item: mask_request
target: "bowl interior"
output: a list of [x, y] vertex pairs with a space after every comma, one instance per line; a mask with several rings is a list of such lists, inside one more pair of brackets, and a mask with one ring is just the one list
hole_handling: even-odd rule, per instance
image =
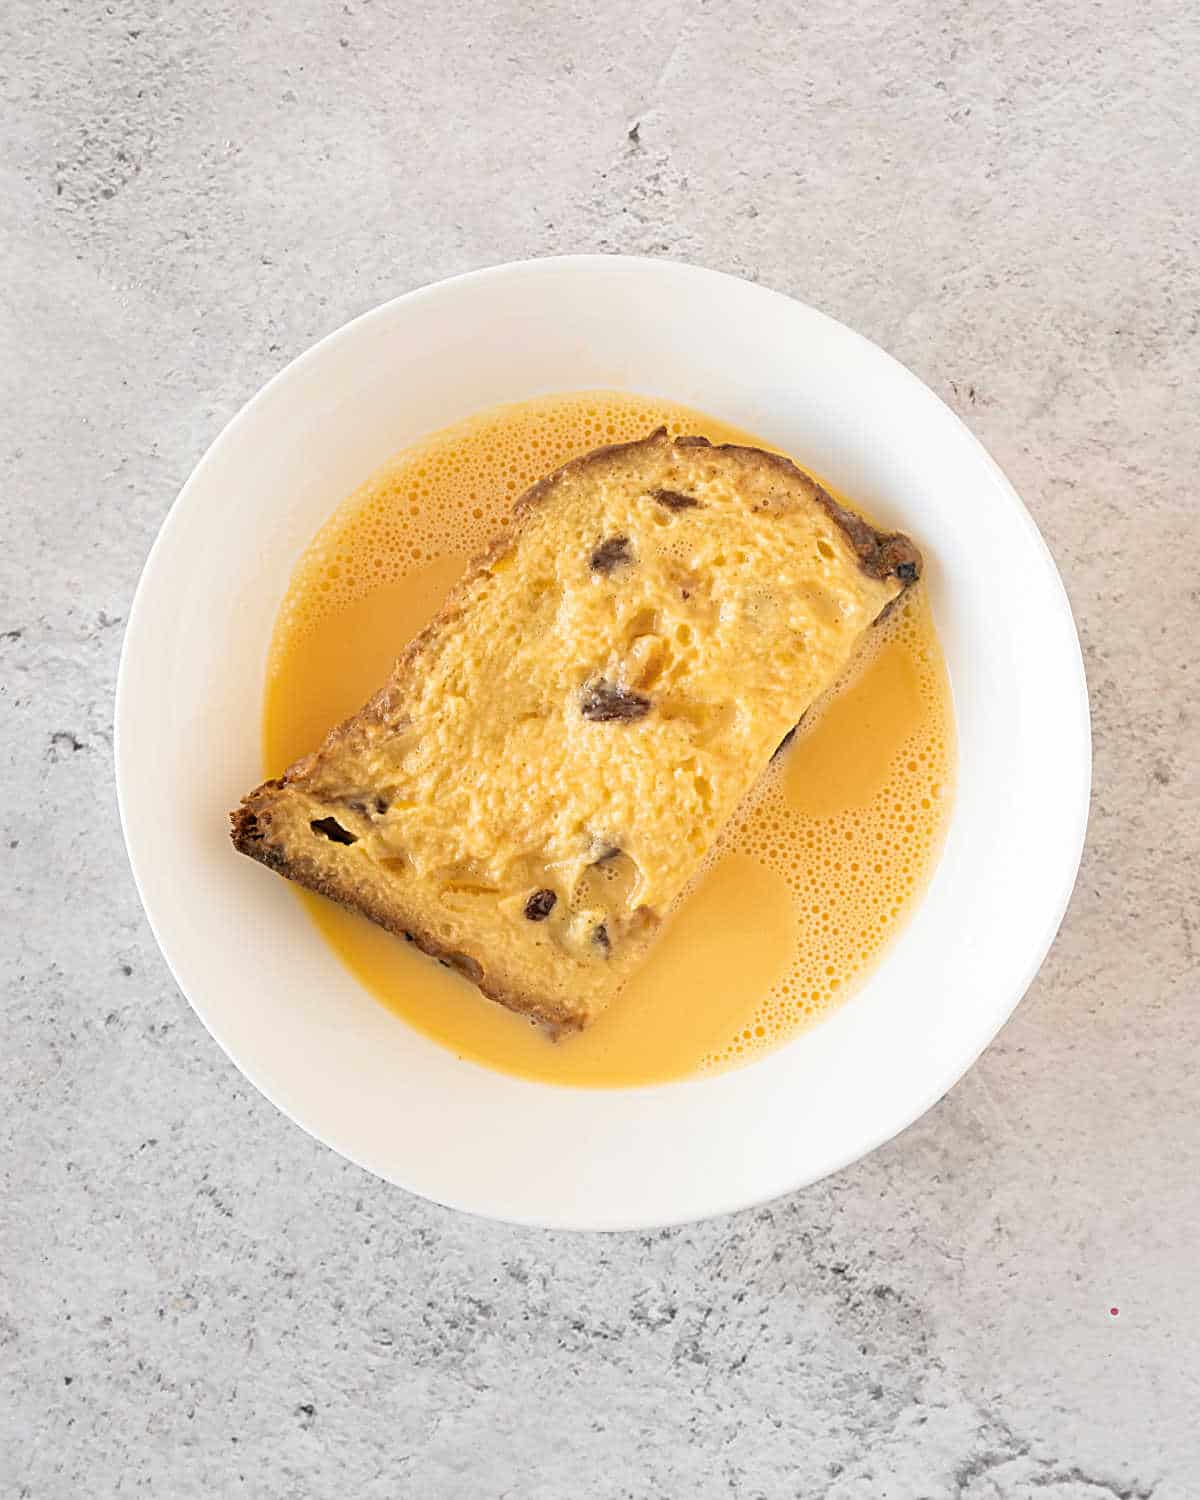
[[[346, 326], [289, 366], [234, 419], [190, 478], [152, 550], [129, 623], [117, 697], [117, 781], [133, 869], [158, 940], [185, 994], [241, 1071], [301, 1126], [368, 1169], [445, 1204], [507, 1219], [573, 1228], [668, 1224], [757, 1202], [816, 1179], [892, 1136], [941, 1096], [993, 1036], [1031, 980], [1060, 921], [1081, 852], [1091, 769], [1086, 694], [1072, 616], [1054, 566], [1028, 514], [980, 445], [923, 384], [872, 344], [808, 307], [733, 278], [669, 263], [610, 257], [575, 257], [498, 267], [411, 293]], [[485, 406], [543, 393], [601, 386], [670, 396], [764, 436], [920, 542], [955, 699], [960, 777], [945, 852], [922, 905], [867, 984], [822, 1025], [745, 1069], [659, 1088], [588, 1092], [522, 1082], [462, 1062], [407, 1028], [362, 990], [329, 952], [286, 887], [231, 851], [225, 814], [258, 778], [262, 677], [274, 615], [298, 555], [326, 516], [375, 466], [406, 442]]]

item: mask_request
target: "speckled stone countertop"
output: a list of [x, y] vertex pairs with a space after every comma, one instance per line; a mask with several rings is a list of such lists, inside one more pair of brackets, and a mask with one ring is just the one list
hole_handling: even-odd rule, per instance
[[[0, 17], [3, 284], [0, 290], [0, 764], [4, 886], [3, 1188], [0, 1209], [0, 1494], [6, 1497], [632, 1497], [819, 1497], [824, 1500], [1195, 1500], [1200, 1494], [1200, 945], [1196, 642], [1200, 635], [1200, 475], [1197, 11], [1160, 0], [1010, 3], [659, 0], [286, 3], [8, 0]], [[817, 304], [895, 352], [959, 411], [1016, 483], [1055, 553], [1076, 609], [1092, 691], [1096, 761], [1092, 827], [1077, 891], [1057, 945], [1017, 1015], [960, 1086], [904, 1136], [837, 1177], [767, 1208], [685, 1229], [601, 1238], [522, 1231], [456, 1216], [373, 1180], [306, 1137], [241, 1081], [175, 988], [144, 921], [123, 854], [112, 785], [112, 698], [124, 619], [148, 547], [179, 486], [223, 424], [269, 375], [345, 319], [415, 285], [487, 263], [569, 250], [664, 254], [739, 273]]]

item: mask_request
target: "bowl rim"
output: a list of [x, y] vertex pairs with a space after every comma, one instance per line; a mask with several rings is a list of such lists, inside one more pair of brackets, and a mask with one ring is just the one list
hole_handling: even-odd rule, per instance
[[[1091, 721], [1084, 661], [1066, 588], [1046, 542], [1009, 479], [962, 419], [907, 366], [862, 334], [801, 300], [725, 272], [659, 257], [587, 254], [532, 257], [483, 267], [422, 285], [372, 307], [329, 332], [290, 361], [251, 395], [208, 445], [166, 513], [147, 555], [127, 617], [115, 692], [113, 752], [118, 809], [131, 872], [147, 921], [174, 980], [205, 1027], [241, 1074], [295, 1125], [359, 1167], [436, 1203], [478, 1216], [530, 1227], [606, 1231], [669, 1227], [740, 1211], [802, 1188], [857, 1161], [901, 1133], [923, 1115], [963, 1077], [1016, 1009], [1045, 960], [1071, 900], [1086, 839], [1092, 779]], [[131, 781], [125, 747], [132, 736], [134, 658], [143, 646], [150, 581], [169, 550], [192, 495], [201, 489], [222, 448], [254, 421], [271, 396], [373, 322], [387, 319], [400, 304], [416, 304], [458, 289], [507, 277], [538, 276], [555, 267], [583, 273], [616, 266], [692, 278], [699, 284], [730, 283], [769, 299], [783, 299], [882, 358], [912, 392], [950, 417], [992, 479], [995, 496], [1003, 498], [1034, 543], [1056, 597], [1059, 615], [1073, 642], [1070, 694], [1074, 705], [1080, 760], [1069, 833], [1060, 844], [1061, 877], [1057, 899], [1046, 907], [1041, 934], [1002, 1014], [991, 1014], [979, 1028], [979, 1038], [946, 1065], [926, 1090], [891, 1123], [829, 1158], [829, 1164], [815, 1176], [807, 1171], [767, 1195], [755, 1189], [714, 1194], [712, 1204], [699, 1213], [689, 1210], [649, 1218], [572, 1211], [568, 1216], [494, 1212], [450, 1193], [443, 1196], [384, 1173], [335, 1138], [336, 1132], [315, 1129], [281, 1098], [272, 1084], [240, 1060], [183, 981], [149, 894], [144, 867], [131, 826], [131, 808], [137, 793]], [[688, 1078], [665, 1085], [646, 1084], [610, 1091], [634, 1093], [701, 1086], [706, 1080]]]

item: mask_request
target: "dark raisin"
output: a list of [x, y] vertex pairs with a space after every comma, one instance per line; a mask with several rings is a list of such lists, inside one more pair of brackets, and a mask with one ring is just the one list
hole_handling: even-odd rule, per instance
[[896, 569], [896, 574], [899, 580], [906, 585], [910, 585], [916, 581], [918, 576], [918, 568], [916, 563], [912, 561], [899, 563]]
[[377, 814], [381, 815], [385, 814], [388, 810], [389, 805], [386, 799], [382, 796], [376, 796], [374, 803], [374, 807]]
[[607, 955], [611, 949], [611, 941], [606, 924], [602, 922], [593, 929], [592, 938], [596, 945]]
[[605, 575], [612, 573], [616, 568], [631, 563], [633, 559], [628, 536], [618, 535], [606, 539], [595, 548], [590, 557], [590, 566], [592, 571]]
[[356, 836], [343, 827], [334, 817], [330, 816], [320, 819], [312, 820], [309, 826], [314, 833], [319, 833], [336, 843], [344, 845], [351, 845], [358, 841]]
[[584, 718], [594, 722], [619, 721], [632, 721], [642, 718], [649, 712], [651, 704], [648, 698], [617, 685], [612, 684], [603, 678], [597, 678], [583, 688], [581, 699], [581, 712]]
[[660, 488], [651, 492], [652, 498], [660, 504], [673, 511], [680, 511], [691, 508], [699, 508], [701, 503], [694, 497], [681, 492], [670, 489]]
[[416, 939], [412, 932], [405, 930], [403, 934], [405, 940], [410, 943], [415, 943]]
[[557, 899], [556, 893], [552, 889], [543, 888], [534, 892], [528, 899], [524, 908], [524, 915], [528, 920], [538, 922], [545, 920], [549, 915], [555, 906]]

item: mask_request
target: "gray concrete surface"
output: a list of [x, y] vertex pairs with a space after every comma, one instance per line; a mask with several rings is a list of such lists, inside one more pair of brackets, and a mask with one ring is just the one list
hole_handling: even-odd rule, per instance
[[[0, 845], [4, 868], [3, 1202], [0, 1229], [0, 1492], [3, 1496], [772, 1497], [860, 1500], [1195, 1500], [1200, 1494], [1200, 1177], [1195, 640], [1200, 636], [1197, 209], [1198, 13], [1163, 0], [1018, 3], [663, 0], [429, 5], [8, 0], [0, 20], [4, 258], [0, 420]], [[747, 275], [825, 307], [894, 351], [960, 411], [1016, 482], [1054, 550], [1076, 607], [1093, 693], [1097, 770], [1092, 828], [1078, 890], [1059, 941], [1019, 1013], [962, 1084], [908, 1134], [833, 1180], [755, 1213], [661, 1234], [592, 1238], [526, 1232], [456, 1217], [372, 1180], [304, 1137], [240, 1080], [175, 989], [144, 922], [122, 852], [111, 770], [112, 696], [123, 623], [144, 556], [173, 496], [210, 440], [258, 385], [316, 338], [380, 300], [429, 280], [510, 257], [578, 250], [668, 254]]]

